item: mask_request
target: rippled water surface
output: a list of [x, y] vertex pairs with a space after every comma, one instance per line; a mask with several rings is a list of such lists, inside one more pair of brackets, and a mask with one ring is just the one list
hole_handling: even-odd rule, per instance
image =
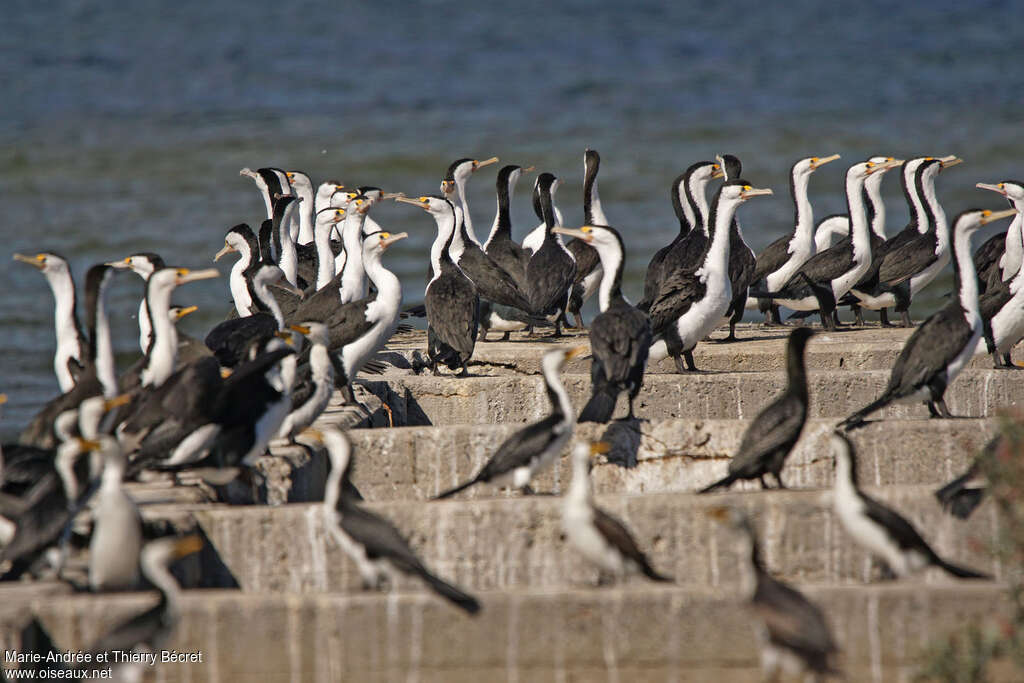
[[[694, 161], [728, 151], [742, 158], [747, 180], [777, 190], [774, 199], [752, 201], [739, 211], [747, 239], [756, 250], [792, 227], [787, 169], [798, 157], [841, 153], [844, 161], [824, 168], [810, 182], [816, 216], [843, 210], [843, 165], [870, 155], [958, 154], [967, 161], [939, 178], [939, 194], [950, 217], [968, 206], [1001, 206], [995, 196], [973, 188], [975, 182], [1021, 177], [1024, 6], [1017, 3], [786, 3], [786, 9], [731, 3], [658, 3], [568, 2], [460, 3], [201, 2], [182, 0], [175, 3], [17, 2], [5, 11], [5, 31], [0, 32], [0, 195], [2, 203], [0, 390], [12, 395], [0, 431], [9, 437], [57, 387], [52, 369], [52, 301], [40, 274], [9, 259], [13, 251], [53, 250], [67, 255], [80, 282], [88, 265], [143, 250], [158, 251], [172, 265], [207, 267], [227, 228], [240, 221], [257, 223], [263, 208], [253, 183], [237, 174], [240, 167], [276, 166], [412, 194], [434, 191], [449, 162], [462, 156], [489, 157], [553, 172], [565, 180], [557, 199], [570, 224], [581, 221], [582, 153], [589, 145], [602, 153], [600, 191], [607, 215], [626, 237], [629, 256], [626, 289], [636, 298], [646, 261], [677, 230], [667, 194], [672, 177]], [[374, 212], [383, 226], [412, 236], [389, 253], [388, 262], [402, 277], [408, 302], [421, 298], [432, 220], [411, 207], [387, 204]], [[226, 314], [231, 303], [224, 279], [182, 287], [176, 300], [202, 307], [182, 327], [198, 336]], [[142, 282], [125, 273], [115, 284], [111, 299], [122, 365], [137, 350], [133, 315]], [[493, 217], [494, 166], [471, 181], [470, 202], [478, 234], [485, 232]], [[905, 225], [907, 214], [894, 177], [885, 183], [890, 233]], [[534, 224], [525, 178], [512, 208], [517, 237]], [[949, 286], [949, 276], [915, 304], [915, 317], [931, 311]]]

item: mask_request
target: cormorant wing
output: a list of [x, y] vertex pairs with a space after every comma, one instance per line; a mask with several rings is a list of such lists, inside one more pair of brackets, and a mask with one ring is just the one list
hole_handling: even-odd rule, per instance
[[792, 235], [784, 235], [767, 246], [761, 253], [756, 256], [756, 263], [752, 277], [752, 282], [758, 282], [785, 264], [790, 257], [789, 244], [792, 239]]
[[643, 567], [648, 563], [647, 558], [637, 545], [633, 537], [625, 526], [617, 519], [596, 506], [592, 509], [594, 513], [593, 519], [594, 525], [603, 537], [626, 557], [636, 562], [638, 566]]
[[767, 407], [753, 420], [745, 432], [737, 454], [730, 463], [729, 472], [738, 471], [749, 465], [757, 463], [766, 455], [796, 440], [806, 420], [806, 409], [795, 397], [785, 394]]
[[706, 286], [697, 275], [695, 270], [678, 270], [673, 272], [666, 272], [660, 285], [659, 290], [651, 304], [648, 312], [654, 333], [659, 334], [689, 310], [693, 302], [701, 298], [706, 290]]
[[925, 320], [912, 334], [895, 362], [885, 394], [892, 396], [907, 396], [929, 382], [938, 371], [943, 371], [964, 348], [972, 334], [963, 317], [963, 311], [958, 301], [954, 301]]
[[652, 337], [650, 322], [648, 316], [623, 301], [624, 305], [611, 307], [605, 312], [595, 317], [590, 326], [590, 340], [593, 356], [602, 363], [607, 378], [612, 381], [625, 381], [636, 366], [645, 364]]
[[887, 529], [896, 541], [901, 550], [916, 549], [924, 551], [927, 555], [931, 555], [931, 549], [913, 526], [902, 516], [887, 506], [860, 492], [865, 507], [864, 512], [867, 517]]
[[879, 267], [878, 281], [892, 285], [897, 285], [909, 279], [939, 259], [934, 253], [935, 241], [931, 235], [918, 235], [918, 239], [909, 240], [886, 253]]
[[759, 573], [753, 604], [755, 612], [765, 621], [771, 642], [781, 645], [800, 654], [808, 660], [822, 660], [837, 649], [822, 611], [797, 590], [764, 574]]
[[527, 466], [534, 462], [560, 434], [555, 432], [555, 427], [562, 419], [559, 415], [553, 414], [515, 432], [502, 443], [477, 477], [481, 481], [488, 481], [492, 478], [510, 471], [518, 467]]
[[406, 573], [420, 571], [423, 567], [422, 562], [413, 552], [406, 539], [391, 522], [353, 503], [338, 503], [344, 506], [340, 516], [342, 530], [365, 548], [368, 559], [386, 558], [402, 571]]

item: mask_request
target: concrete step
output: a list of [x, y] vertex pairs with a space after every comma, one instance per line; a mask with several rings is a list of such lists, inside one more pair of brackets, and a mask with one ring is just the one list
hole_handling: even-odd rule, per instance
[[[891, 368], [903, 345], [914, 329], [872, 327], [825, 332], [821, 330], [809, 343], [805, 353], [806, 366], [812, 370], [872, 370]], [[793, 327], [764, 328], [758, 323], [742, 323], [736, 327], [739, 341], [732, 343], [719, 343], [728, 333], [728, 327], [720, 328], [711, 334], [711, 341], [699, 344], [694, 351], [696, 366], [704, 371], [752, 371], [785, 370], [785, 341]], [[570, 329], [563, 338], [530, 337], [523, 333], [512, 333], [510, 341], [477, 342], [470, 364], [472, 373], [501, 374], [511, 372], [523, 374], [540, 374], [540, 356], [555, 345], [589, 345], [588, 331], [578, 332]], [[425, 331], [418, 330], [393, 338], [388, 345], [388, 350], [394, 354], [385, 356], [401, 370], [406, 370], [414, 352], [424, 354], [427, 346]], [[585, 374], [589, 372], [590, 358], [581, 357], [568, 362], [567, 372]], [[650, 372], [675, 372], [673, 360], [666, 359], [650, 367]], [[980, 354], [968, 366], [983, 369], [992, 368], [991, 356]]]
[[[431, 425], [519, 423], [538, 420], [550, 411], [542, 379], [538, 376], [511, 375], [456, 378], [409, 375], [365, 382], [366, 388], [391, 407], [396, 425]], [[746, 372], [675, 374], [647, 374], [635, 405], [637, 417], [652, 420], [679, 418], [723, 419], [752, 418], [786, 387], [785, 372]], [[888, 381], [890, 370], [818, 371], [808, 373], [812, 417], [842, 419], [879, 397]], [[965, 370], [946, 391], [946, 402], [954, 416], [989, 417], [1024, 402], [1024, 382], [1015, 370]], [[578, 412], [590, 396], [590, 375], [566, 373], [561, 378]], [[877, 412], [875, 418], [921, 418], [929, 416], [924, 404], [897, 404]], [[616, 416], [626, 414], [622, 397]]]
[[[433, 595], [421, 592], [255, 596], [232, 591], [189, 591], [183, 595], [181, 621], [165, 649], [202, 654], [202, 663], [163, 663], [148, 671], [145, 681], [212, 683], [238, 681], [332, 683], [339, 680], [467, 683], [485, 680], [532, 681], [724, 681], [747, 683], [761, 680], [752, 611], [731, 589], [692, 590], [673, 587], [633, 586], [548, 592], [531, 590], [481, 594], [482, 613], [468, 618]], [[861, 587], [799, 586], [821, 608], [843, 653], [838, 662], [850, 681], [912, 680], [926, 647], [968, 620], [983, 620], [1009, 614], [1004, 588], [995, 584], [933, 586], [904, 582], [881, 586]], [[126, 594], [103, 597], [80, 595], [43, 603], [30, 598], [2, 603], [4, 647], [18, 647], [14, 632], [34, 610], [61, 649], [84, 650], [116, 623], [154, 604], [152, 595]], [[997, 668], [993, 681], [1015, 681], [1013, 670]]]
[[[596, 493], [638, 493], [697, 490], [726, 475], [728, 461], [737, 451], [748, 420], [682, 420], [622, 421], [607, 425], [577, 424], [574, 439], [609, 441], [613, 450], [592, 469], [591, 478]], [[427, 499], [474, 476], [492, 456], [500, 443], [522, 425], [501, 424], [497, 425], [457, 425], [443, 429], [428, 427], [353, 430], [348, 433], [355, 447], [353, 480], [367, 501]], [[876, 486], [892, 484], [925, 484], [938, 486], [961, 474], [997, 429], [996, 419], [971, 420], [891, 420], [875, 422], [853, 433], [859, 454], [861, 480]], [[787, 486], [800, 488], [829, 487], [833, 481], [833, 466], [829, 439], [835, 420], [810, 419], [800, 440], [788, 459], [782, 476]], [[570, 461], [564, 457], [550, 470], [535, 478], [535, 491], [560, 493], [571, 477]], [[459, 499], [494, 498], [494, 488], [479, 485], [459, 494]], [[758, 482], [735, 483], [736, 489], [760, 489]]]
[[[837, 584], [866, 582], [880, 575], [868, 556], [852, 544], [832, 512], [830, 490], [731, 493], [702, 496], [683, 494], [599, 495], [598, 503], [630, 528], [655, 567], [689, 587], [718, 587], [735, 582], [739, 547], [706, 515], [708, 508], [726, 503], [747, 509], [760, 528], [766, 561], [779, 575], [792, 580]], [[597, 572], [563, 540], [560, 497], [540, 496], [465, 501], [368, 503], [368, 507], [392, 521], [427, 563], [440, 575], [470, 590], [544, 589], [589, 586], [597, 581]], [[353, 590], [361, 585], [355, 567], [324, 531], [321, 507], [312, 503], [271, 508], [264, 506], [173, 506], [165, 511], [154, 505], [145, 510], [148, 517], [192, 515], [239, 587], [248, 592], [281, 592], [290, 593]], [[872, 491], [907, 516], [942, 557], [1001, 577], [1007, 571], [985, 549], [997, 541], [1000, 520], [994, 505], [985, 504], [965, 523], [942, 513], [927, 487], [888, 486]], [[943, 583], [953, 580], [936, 569], [925, 573], [925, 581]], [[417, 585], [416, 579], [399, 579], [400, 587]]]

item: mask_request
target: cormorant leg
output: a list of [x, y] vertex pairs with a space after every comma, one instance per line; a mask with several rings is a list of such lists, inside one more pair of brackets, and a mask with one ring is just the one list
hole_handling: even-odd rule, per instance
[[682, 358], [678, 355], [674, 355], [673, 358], [677, 372], [682, 373], [687, 371], [683, 363]]
[[502, 336], [500, 341], [509, 341], [510, 339], [510, 331], [506, 331]]
[[933, 401], [927, 401], [926, 404], [929, 410], [930, 418], [936, 418], [941, 417]]
[[463, 361], [462, 364], [461, 370], [458, 375], [460, 377], [465, 377], [469, 376], [468, 369], [466, 361]]
[[826, 330], [834, 330], [836, 329], [834, 320], [831, 312], [827, 312], [822, 309], [819, 311], [821, 320], [822, 327]]
[[764, 478], [764, 474], [758, 476], [758, 478], [762, 487], [762, 489], [766, 490], [770, 488], [769, 487], [766, 482]]
[[527, 483], [526, 485], [522, 486], [520, 490], [525, 495], [537, 495], [535, 490]]
[[906, 310], [901, 312], [901, 326], [905, 328], [913, 326], [910, 316], [909, 312], [910, 311]]
[[844, 327], [848, 326], [846, 324], [842, 323], [838, 315], [838, 309], [833, 307], [832, 314], [832, 320], [835, 328]]
[[488, 342], [487, 335], [487, 329], [483, 327], [480, 327], [478, 332], [477, 341], [480, 342]]
[[697, 371], [694, 359], [691, 351], [684, 351], [683, 354], [685, 359], [688, 366], [688, 371]]
[[1005, 367], [1010, 368], [1016, 367], [1013, 363], [1010, 352], [1006, 352], [1008, 353], [1003, 354], [1003, 360]]
[[772, 321], [774, 325], [782, 325], [782, 321], [780, 309], [778, 305], [773, 304], [769, 309], [769, 312], [772, 317]]
[[433, 376], [441, 376], [441, 374], [438, 368], [436, 361], [432, 361], [430, 366], [432, 371]]
[[880, 317], [880, 323], [882, 327], [893, 327], [888, 318], [888, 308], [882, 308], [879, 313]]
[[781, 472], [776, 472], [778, 473], [774, 473], [775, 478], [777, 482], [779, 489], [785, 489], [787, 488], [781, 478]]
[[575, 311], [574, 315], [576, 319], [576, 323], [575, 328], [581, 330], [586, 329], [585, 323], [584, 323], [581, 311]]
[[851, 307], [854, 313], [855, 319], [855, 325], [862, 327], [865, 325], [863, 314], [863, 309], [858, 305], [852, 305]]
[[948, 419], [954, 417], [949, 410], [945, 403], [944, 398], [939, 398], [935, 403], [940, 417]]

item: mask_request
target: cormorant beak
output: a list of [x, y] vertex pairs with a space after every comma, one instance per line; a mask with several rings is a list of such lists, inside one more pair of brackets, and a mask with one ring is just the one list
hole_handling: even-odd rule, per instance
[[521, 173], [527, 173], [532, 172], [535, 170], [535, 166], [531, 165], [531, 166], [524, 168], [520, 169]]
[[364, 199], [356, 199], [354, 201], [356, 205], [356, 210], [360, 215], [364, 215], [368, 212], [372, 205], [372, 202]]
[[980, 222], [983, 225], [1005, 218], [1013, 216], [1018, 213], [1016, 209], [1011, 208], [999, 211], [992, 211], [986, 210], [982, 212], [983, 216]]
[[229, 368], [220, 368], [220, 375], [222, 379], [226, 379], [232, 375], [233, 370]]
[[282, 274], [281, 278], [275, 283], [275, 286], [302, 299], [304, 297], [304, 293], [302, 290], [288, 282], [286, 278]]
[[177, 315], [177, 321], [188, 315], [198, 310], [198, 306], [194, 305], [190, 305], [192, 306], [185, 307], [178, 310]]
[[336, 184], [335, 187], [335, 192], [339, 192], [344, 190], [346, 187], [342, 184]]
[[954, 155], [939, 158], [940, 164], [940, 169], [945, 169], [963, 162], [963, 160]]
[[773, 191], [769, 188], [754, 188], [746, 185], [741, 192], [740, 197], [745, 200], [755, 196], [772, 195]]
[[499, 157], [495, 156], [488, 159], [482, 161], [478, 161], [474, 160], [473, 165], [473, 172], [483, 167], [499, 162]]
[[455, 181], [453, 180], [443, 180], [440, 186], [440, 189], [443, 194], [450, 194], [454, 192], [456, 188]]
[[0, 393], [0, 405], [1, 405], [5, 404], [8, 400], [8, 396], [4, 393]]
[[296, 175], [292, 172], [285, 172], [285, 174], [289, 181], [294, 180], [295, 176]]
[[322, 445], [324, 441], [323, 436], [323, 432], [317, 429], [311, 428], [307, 428], [297, 436], [303, 438], [313, 442], [313, 443]]
[[812, 170], [816, 170], [820, 167], [832, 161], [837, 160], [841, 158], [839, 154], [835, 154], [825, 157], [820, 157], [813, 160], [810, 165]]
[[119, 270], [131, 268], [131, 258], [130, 256], [117, 261], [109, 262], [104, 264], [108, 266]]
[[382, 250], [385, 250], [394, 243], [399, 241], [408, 237], [408, 233], [404, 232], [395, 234], [387, 233], [382, 233], [380, 236], [380, 242]]
[[289, 329], [304, 335], [309, 335], [311, 329], [307, 326], [299, 325], [290, 325]]
[[38, 254], [32, 258], [16, 252], [13, 256], [14, 260], [22, 262], [41, 270], [45, 269], [46, 259], [45, 254]]
[[725, 174], [720, 164], [713, 164], [712, 168], [712, 172], [711, 179], [725, 178]]
[[90, 440], [82, 438], [78, 438], [77, 441], [79, 446], [82, 451], [96, 451], [100, 450], [101, 446], [100, 442], [96, 440]]
[[982, 189], [993, 191], [998, 193], [1005, 197], [1007, 194], [1002, 184], [977, 183], [976, 186], [977, 188]]
[[203, 548], [203, 541], [199, 535], [194, 534], [185, 537], [180, 540], [174, 545], [173, 552], [173, 556], [176, 560], [197, 552]]
[[182, 268], [178, 270], [178, 275], [176, 279], [176, 284], [179, 285], [195, 281], [217, 278], [220, 277], [220, 272], [213, 268], [194, 271]]
[[400, 197], [405, 197], [405, 194], [402, 192], [385, 192], [381, 194], [381, 200], [396, 199]]
[[219, 259], [227, 254], [231, 253], [236, 252], [235, 248], [225, 243], [224, 247], [215, 254], [214, 261], [215, 262], [219, 261]]
[[592, 457], [598, 455], [606, 454], [611, 451], [611, 443], [604, 441], [599, 441], [590, 443], [590, 454]]
[[284, 330], [279, 330], [274, 332], [274, 336], [281, 339], [286, 343], [292, 345], [293, 337], [290, 331]]
[[253, 178], [257, 178], [258, 174], [247, 167], [240, 169], [240, 176], [247, 176]]
[[133, 396], [131, 393], [125, 393], [104, 401], [103, 406], [104, 412], [108, 412], [113, 409], [127, 404], [132, 400]]
[[904, 161], [896, 159], [890, 159], [886, 161], [877, 163], [867, 162], [868, 164], [865, 172], [865, 176], [875, 173], [881, 173], [901, 165]]
[[579, 345], [581, 346], [574, 347], [567, 351], [565, 357], [566, 361], [570, 360], [585, 353], [588, 349], [588, 345]]
[[417, 199], [411, 199], [404, 197], [396, 197], [395, 201], [397, 202], [404, 203], [419, 207], [424, 210], [429, 211], [429, 202], [426, 197], [421, 197]]
[[589, 244], [593, 242], [593, 235], [590, 226], [584, 226], [578, 229], [565, 228], [563, 227], [557, 226], [552, 228], [552, 232], [566, 235], [576, 237]]

